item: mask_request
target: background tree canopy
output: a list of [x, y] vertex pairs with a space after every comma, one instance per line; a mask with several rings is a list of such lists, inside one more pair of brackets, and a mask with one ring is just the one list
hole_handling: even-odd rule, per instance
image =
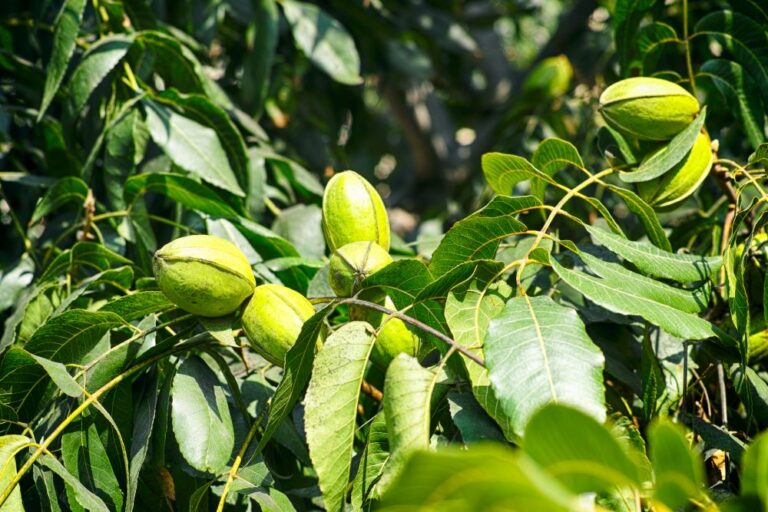
[[[430, 510], [768, 510], [768, 302], [765, 168], [768, 161], [768, 9], [760, 0], [353, 0], [5, 0], [0, 7], [0, 503], [0, 510]], [[245, 257], [258, 285], [276, 285], [281, 303], [315, 305], [270, 310], [268, 333], [289, 333], [288, 353], [264, 355], [239, 310], [216, 318], [189, 314], [156, 278], [158, 248], [192, 233], [228, 239]], [[628, 132], [608, 111], [655, 95], [626, 93], [610, 106], [602, 92], [630, 77], [656, 77], [681, 86], [679, 98], [695, 97], [696, 111], [668, 137]], [[353, 294], [334, 287], [332, 232], [374, 220], [387, 263], [375, 272], [343, 255], [355, 272]], [[370, 182], [387, 207], [387, 217], [346, 206], [339, 226], [330, 228], [329, 180], [349, 168]], [[639, 116], [672, 115], [671, 102], [634, 112]], [[399, 341], [389, 353], [383, 348], [388, 337]]]

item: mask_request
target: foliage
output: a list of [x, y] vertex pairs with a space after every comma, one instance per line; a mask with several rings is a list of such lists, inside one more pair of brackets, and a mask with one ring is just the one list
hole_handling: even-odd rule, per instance
[[[0, 510], [304, 510], [308, 509], [461, 510], [768, 510], [768, 425], [766, 193], [768, 86], [768, 9], [755, 0], [705, 1], [525, 2], [357, 2], [276, 0], [114, 0], [9, 1], [0, 6], [0, 266]], [[311, 299], [315, 306], [280, 367], [252, 351], [237, 313], [210, 319], [180, 311], [158, 287], [152, 272], [153, 253], [167, 242], [193, 232], [228, 239], [245, 254], [258, 283], [279, 283]], [[350, 166], [367, 176], [390, 207], [393, 263], [355, 283], [356, 295], [337, 298], [330, 286], [321, 206], [326, 179]], [[599, 119], [597, 98], [606, 85], [637, 74], [675, 81], [694, 94], [704, 107], [693, 123], [657, 146], [625, 137]], [[702, 128], [712, 140], [714, 165], [700, 188], [673, 207], [653, 209], [635, 191], [684, 162]], [[402, 353], [385, 365], [370, 362], [380, 330], [396, 320], [421, 339], [416, 356]]]

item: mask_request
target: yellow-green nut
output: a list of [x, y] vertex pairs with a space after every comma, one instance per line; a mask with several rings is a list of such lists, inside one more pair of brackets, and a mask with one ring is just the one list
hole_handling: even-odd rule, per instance
[[245, 308], [241, 320], [242, 327], [253, 349], [270, 362], [279, 366], [283, 366], [286, 353], [295, 343], [305, 322], [315, 313], [315, 309], [308, 299], [296, 291], [278, 284], [265, 284], [256, 287], [251, 298]]
[[329, 264], [329, 284], [338, 297], [348, 297], [357, 292], [361, 283], [370, 275], [384, 268], [393, 261], [389, 253], [375, 242], [354, 242], [343, 246], [332, 254]]
[[255, 287], [255, 279], [250, 265], [246, 257], [235, 244], [225, 239], [207, 235], [194, 235], [175, 239], [154, 253], [153, 268], [158, 285], [171, 302], [187, 312], [206, 317], [218, 317], [234, 312], [252, 292]]
[[563, 95], [568, 91], [573, 75], [573, 68], [568, 58], [564, 55], [560, 55], [543, 59], [530, 73], [523, 86], [524, 92], [537, 92], [551, 98], [556, 98]]
[[637, 77], [623, 80], [608, 87], [602, 94], [599, 100], [599, 107], [603, 117], [609, 125], [624, 134], [643, 140], [667, 140], [672, 138], [692, 122], [698, 113], [700, 108], [697, 99], [682, 87], [672, 82], [660, 79], [647, 77]]
[[[417, 356], [420, 342], [419, 337], [410, 330], [402, 320], [367, 308], [364, 319], [379, 330], [373, 346], [370, 358], [373, 363], [383, 369], [387, 368], [389, 364], [398, 354], [403, 353], [413, 356]], [[397, 309], [391, 299], [387, 296], [384, 302], [384, 306], [392, 311]]]
[[331, 252], [349, 243], [364, 241], [374, 241], [386, 250], [390, 248], [390, 229], [385, 206], [379, 194], [370, 183], [354, 171], [345, 171], [335, 175], [325, 187], [322, 209], [322, 225], [327, 244]]
[[[690, 152], [680, 163], [660, 177], [650, 181], [638, 183], [638, 193], [648, 203], [658, 208], [667, 208], [677, 204], [685, 199], [695, 192], [707, 176], [711, 168], [713, 160], [710, 137], [702, 132], [697, 138]], [[666, 146], [659, 151], [667, 151]]]

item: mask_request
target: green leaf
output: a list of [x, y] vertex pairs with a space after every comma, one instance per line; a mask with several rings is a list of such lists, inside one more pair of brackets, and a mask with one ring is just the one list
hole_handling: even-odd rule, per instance
[[186, 116], [200, 124], [214, 130], [225, 151], [232, 169], [241, 188], [246, 191], [250, 190], [249, 165], [249, 158], [245, 143], [242, 136], [227, 112], [202, 95], [196, 94], [183, 94], [174, 89], [168, 89], [153, 97], [155, 101], [180, 109]]
[[132, 264], [132, 261], [118, 254], [102, 244], [94, 242], [88, 242], [82, 241], [76, 243], [72, 248], [70, 260], [70, 273], [75, 274], [77, 267], [81, 266], [90, 268], [98, 272], [108, 270], [113, 264], [122, 265]]
[[310, 377], [315, 359], [318, 335], [321, 333], [326, 317], [335, 310], [336, 304], [330, 304], [305, 321], [296, 342], [287, 353], [283, 376], [272, 399], [270, 411], [264, 431], [255, 452], [259, 454], [266, 444], [276, 432], [283, 421], [289, 414], [299, 399]]
[[470, 449], [446, 448], [435, 453], [417, 452], [411, 457], [399, 478], [384, 497], [382, 511], [427, 510], [446, 510], [455, 511], [478, 510], [544, 511], [552, 512], [561, 511], [575, 512], [585, 510], [572, 495], [540, 469], [520, 451], [515, 452], [506, 447], [495, 445], [479, 445]]
[[707, 106], [705, 106], [694, 121], [672, 139], [666, 146], [642, 162], [637, 170], [618, 175], [624, 182], [633, 183], [649, 181], [662, 175], [673, 168], [689, 154], [704, 124]]
[[81, 208], [88, 195], [88, 185], [79, 178], [75, 177], [66, 177], [56, 182], [48, 191], [42, 199], [36, 206], [29, 224], [34, 224], [41, 220], [45, 215], [57, 210], [69, 202], [77, 202]]
[[[524, 158], [519, 156], [499, 153], [487, 153], [482, 156], [482, 170], [486, 180], [491, 189], [497, 194], [501, 195], [514, 196], [514, 187], [517, 183], [537, 176], [541, 174], [529, 161]], [[547, 181], [551, 180], [545, 175]]]
[[47, 70], [41, 105], [38, 114], [38, 120], [42, 119], [45, 112], [58, 91], [76, 46], [76, 42], [83, 14], [87, 0], [66, 0], [63, 4], [54, 25], [52, 54], [46, 68]]
[[431, 402], [439, 374], [422, 367], [416, 358], [401, 353], [390, 364], [386, 372], [383, 403], [387, 422], [389, 445], [391, 455], [385, 473], [379, 485], [383, 485], [382, 492], [386, 490], [392, 476], [398, 472], [407, 458], [415, 451], [428, 449], [430, 436]]
[[106, 504], [95, 494], [82, 484], [78, 478], [70, 473], [58, 460], [46, 454], [39, 457], [39, 463], [55, 473], [72, 489], [73, 495], [76, 500], [81, 506], [87, 510], [95, 512], [111, 512]]
[[282, 173], [292, 186], [306, 194], [322, 197], [324, 192], [324, 188], [317, 177], [295, 161], [272, 151], [262, 148], [250, 148], [250, 154], [266, 159], [278, 172]]
[[665, 300], [659, 301], [647, 297], [654, 295], [654, 291], [645, 288], [637, 281], [632, 281], [629, 285], [620, 279], [600, 278], [566, 268], [553, 259], [549, 263], [563, 281], [597, 304], [613, 312], [626, 315], [636, 315], [661, 328], [672, 335], [691, 340], [718, 338], [721, 333], [713, 324], [693, 314], [684, 312], [670, 305]]
[[448, 393], [448, 401], [451, 418], [460, 432], [465, 445], [487, 440], [504, 442], [504, 437], [500, 429], [483, 409], [475, 397], [470, 392], [460, 392], [452, 391]]
[[470, 217], [457, 222], [446, 234], [433, 254], [429, 267], [430, 272], [436, 277], [446, 273], [456, 266], [467, 261], [486, 259], [493, 259], [502, 240], [527, 229], [523, 223], [510, 216], [502, 216], [498, 217]]
[[24, 347], [31, 354], [66, 364], [88, 362], [83, 360], [97, 344], [105, 333], [114, 328], [124, 325], [124, 321], [117, 314], [106, 312], [99, 312], [76, 309], [72, 309], [52, 318], [34, 332], [32, 337]]
[[69, 94], [68, 102], [69, 110], [74, 114], [79, 115], [93, 91], [118, 64], [125, 56], [133, 43], [133, 36], [115, 35], [102, 38], [88, 50], [74, 72], [67, 86]]
[[690, 499], [707, 500], [703, 490], [703, 465], [699, 456], [691, 451], [683, 429], [667, 419], [661, 419], [649, 427], [648, 434], [648, 440], [650, 447], [650, 455], [655, 477], [655, 487], [654, 496], [672, 510], [682, 508]]
[[[501, 312], [512, 291], [506, 283], [500, 281], [493, 284], [489, 284], [501, 267], [501, 263], [478, 268], [476, 278], [454, 288], [448, 295], [445, 305], [445, 317], [455, 340], [471, 350], [476, 355], [483, 356], [482, 346], [490, 320]], [[511, 440], [515, 438], [513, 424], [504, 411], [493, 390], [488, 377], [488, 370], [473, 362], [466, 361], [467, 371], [471, 381], [473, 394], [483, 408], [496, 422], [502, 429], [506, 438]]]
[[674, 28], [666, 23], [656, 21], [643, 27], [637, 34], [637, 40], [636, 42], [639, 53], [644, 57], [648, 54], [656, 50], [663, 45], [673, 43], [681, 43]]
[[145, 107], [147, 124], [152, 138], [176, 165], [198, 176], [204, 180], [237, 196], [244, 198], [245, 194], [240, 186], [230, 165], [220, 140], [215, 131], [175, 112], [171, 109], [150, 99], [144, 99], [143, 103]]
[[650, 244], [643, 242], [631, 241], [625, 238], [591, 226], [586, 226], [593, 239], [633, 264], [640, 270], [652, 276], [673, 280], [682, 283], [687, 283], [705, 280], [718, 271], [722, 264], [722, 257], [707, 257], [684, 254], [678, 254], [662, 250]]
[[680, 289], [655, 280], [629, 270], [619, 264], [606, 262], [587, 253], [579, 252], [580, 258], [599, 276], [621, 286], [627, 291], [672, 307], [687, 313], [698, 313], [707, 308], [709, 300], [709, 287], [703, 286], [691, 291]]
[[[532, 155], [531, 162], [535, 168], [539, 169], [543, 173], [551, 177], [569, 166], [572, 166], [582, 170], [586, 170], [583, 162], [575, 146], [568, 142], [557, 138], [549, 138], [542, 141]], [[531, 187], [534, 195], [539, 198], [543, 198], [544, 190], [546, 183], [539, 179], [532, 179]]]
[[270, 74], [278, 42], [279, 15], [275, 0], [259, 0], [253, 3], [255, 11], [254, 15], [255, 31], [253, 43], [244, 59], [241, 91], [241, 96], [243, 103], [250, 106], [249, 111], [257, 120], [262, 112], [268, 91], [270, 80]]
[[[5, 435], [0, 437], [0, 473], [0, 487], [4, 490], [17, 475], [16, 457], [16, 453], [31, 441], [28, 437], [21, 435]], [[17, 485], [1, 508], [3, 512], [24, 512], [23, 503], [21, 493], [21, 487]]]
[[123, 196], [123, 185], [126, 179], [135, 172], [136, 167], [144, 157], [149, 135], [141, 113], [139, 109], [132, 109], [118, 122], [108, 130], [105, 136], [104, 161], [104, 182], [108, 204], [115, 209], [125, 209], [125, 202]]
[[698, 76], [709, 78], [718, 90], [725, 98], [730, 109], [739, 121], [753, 148], [757, 148], [764, 140], [764, 119], [765, 115], [762, 102], [760, 101], [759, 90], [752, 77], [746, 73], [740, 64], [724, 59], [712, 59], [705, 62], [701, 67]]
[[551, 402], [573, 405], [600, 421], [605, 419], [604, 391], [602, 374], [605, 360], [603, 355], [590, 339], [582, 322], [575, 310], [559, 305], [547, 296], [531, 297], [523, 296], [509, 300], [500, 314], [490, 321], [484, 344], [485, 362], [494, 391], [516, 434], [521, 436], [528, 421], [541, 406]]
[[578, 410], [555, 404], [550, 404], [539, 410], [527, 424], [523, 441], [523, 447], [526, 453], [545, 470], [575, 494], [590, 492], [607, 492], [617, 488], [632, 486], [638, 489], [641, 483], [637, 466], [627, 454], [626, 449], [605, 427], [590, 416]]
[[318, 7], [312, 4], [290, 0], [285, 0], [282, 4], [285, 16], [291, 28], [294, 39], [297, 45], [313, 63], [338, 82], [350, 85], [356, 85], [362, 82], [360, 74], [360, 59], [353, 39], [340, 23]]
[[542, 205], [541, 200], [533, 196], [515, 196], [497, 195], [481, 209], [471, 214], [471, 217], [496, 217], [516, 214], [536, 209]]
[[658, 218], [654, 209], [633, 192], [627, 189], [609, 183], [605, 183], [607, 188], [623, 199], [628, 209], [634, 213], [643, 226], [649, 241], [661, 249], [667, 251], [671, 252], [672, 247]]
[[697, 22], [694, 28], [696, 34], [707, 34], [716, 38], [737, 63], [752, 76], [762, 93], [763, 103], [768, 105], [768, 38], [766, 38], [764, 29], [754, 20], [742, 14], [726, 10], [719, 10], [706, 15]]
[[190, 466], [202, 472], [217, 474], [222, 471], [229, 461], [234, 445], [235, 438], [233, 425], [229, 410], [225, 389], [214, 372], [199, 357], [190, 357], [183, 362], [175, 374], [171, 393], [172, 399], [171, 414], [174, 432], [181, 454]]
[[390, 457], [389, 441], [386, 416], [382, 410], [375, 415], [370, 424], [366, 444], [361, 456], [359, 465], [353, 485], [351, 501], [354, 509], [361, 509], [366, 501], [380, 498], [380, 490], [377, 484]]
[[116, 298], [107, 303], [98, 310], [102, 312], [110, 312], [119, 315], [124, 321], [129, 322], [142, 318], [150, 314], [160, 314], [174, 308], [174, 304], [169, 301], [163, 292], [152, 290], [138, 291], [132, 294]]
[[330, 511], [339, 511], [344, 509], [345, 496], [350, 477], [359, 393], [369, 356], [375, 339], [369, 325], [363, 322], [351, 322], [344, 325], [327, 338], [322, 350], [317, 355], [305, 399], [305, 428], [310, 454], [323, 496], [326, 509]]
[[226, 204], [221, 197], [204, 184], [199, 183], [192, 179], [181, 175], [162, 173], [153, 173], [149, 174], [140, 174], [132, 176], [125, 181], [123, 195], [128, 206], [134, 205], [139, 198], [148, 192], [160, 193], [180, 203], [188, 208], [197, 210], [213, 216], [233, 218], [237, 216], [237, 212]]
[[64, 394], [73, 397], [80, 397], [83, 393], [83, 389], [67, 370], [67, 367], [61, 363], [52, 361], [48, 359], [30, 354], [31, 357], [43, 368], [54, 383]]
[[658, 409], [658, 400], [664, 396], [666, 383], [662, 367], [651, 345], [651, 341], [649, 336], [643, 336], [642, 349], [640, 365], [643, 409], [644, 418], [649, 421], [657, 415]]
[[322, 210], [316, 205], [307, 205], [300, 204], [281, 210], [272, 227], [274, 232], [292, 243], [301, 255], [309, 258], [322, 259], [325, 253], [326, 246], [321, 226]]
[[762, 502], [764, 507], [768, 505], [768, 432], [763, 432], [754, 439], [747, 449], [743, 456], [742, 469], [740, 476], [741, 484], [741, 493], [744, 495], [750, 495], [757, 496]]
[[[88, 425], [80, 421], [76, 428], [63, 434], [61, 440], [61, 457], [67, 470], [83, 485], [108, 504], [111, 510], [122, 510], [124, 497], [103, 443], [95, 426], [92, 422]], [[76, 501], [85, 506], [80, 500], [79, 493], [68, 487], [68, 494], [72, 492]]]
[[149, 450], [158, 401], [159, 389], [159, 379], [155, 373], [145, 381], [140, 393], [137, 397], [131, 438], [129, 472], [127, 483], [125, 506], [125, 512], [132, 512], [135, 504], [141, 470]]

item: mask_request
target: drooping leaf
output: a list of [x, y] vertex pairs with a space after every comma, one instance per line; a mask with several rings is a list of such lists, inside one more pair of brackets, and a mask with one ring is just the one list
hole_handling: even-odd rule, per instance
[[67, 177], [61, 179], [52, 187], [49, 190], [37, 205], [30, 221], [31, 224], [36, 223], [45, 216], [70, 202], [76, 202], [81, 206], [85, 202], [88, 195], [88, 188], [87, 184], [77, 177]]
[[664, 148], [653, 154], [646, 160], [642, 162], [637, 170], [620, 174], [620, 178], [627, 183], [633, 183], [649, 181], [660, 176], [673, 168], [689, 154], [704, 124], [706, 117], [706, 105], [694, 121], [687, 127], [675, 136]]
[[190, 357], [185, 360], [176, 372], [173, 380], [171, 413], [174, 433], [183, 457], [191, 466], [202, 472], [218, 474], [228, 462], [234, 446], [234, 429], [224, 388], [215, 373], [199, 357]]
[[[31, 354], [29, 354], [46, 372], [57, 387], [65, 394], [72, 397], [80, 397], [83, 393], [83, 389], [70, 374], [64, 364]], [[24, 350], [20, 348], [19, 350]]]
[[152, 138], [178, 166], [198, 176], [204, 180], [237, 196], [244, 198], [245, 194], [240, 186], [228, 160], [222, 144], [215, 131], [175, 112], [167, 106], [146, 98], [143, 102], [145, 107], [147, 124]]
[[604, 492], [628, 486], [639, 488], [640, 482], [638, 468], [626, 452], [626, 448], [602, 425], [592, 417], [576, 409], [551, 403], [538, 411], [527, 424], [523, 441], [523, 447], [526, 453], [545, 470], [570, 490], [577, 494], [588, 492]]
[[[123, 494], [104, 445], [94, 424], [83, 421], [76, 424], [75, 428], [63, 434], [61, 440], [61, 455], [66, 469], [84, 486], [106, 503], [114, 510], [121, 510], [123, 506]], [[68, 485], [68, 496], [71, 492], [76, 502], [85, 507], [87, 505], [80, 501], [80, 492]]]
[[66, 72], [71, 58], [76, 46], [76, 42], [83, 14], [87, 0], [68, 0], [63, 3], [54, 25], [53, 44], [51, 57], [46, 67], [47, 70], [41, 105], [38, 114], [38, 121], [42, 118], [58, 90]]
[[327, 338], [323, 347], [316, 357], [305, 399], [305, 426], [310, 455], [318, 478], [326, 509], [330, 511], [339, 511], [344, 509], [346, 490], [349, 483], [352, 461], [358, 399], [366, 366], [375, 338], [369, 325], [363, 322], [351, 322], [344, 325]]
[[365, 447], [362, 453], [353, 485], [351, 500], [353, 507], [360, 509], [366, 501], [380, 498], [380, 489], [376, 486], [390, 456], [388, 432], [386, 417], [382, 410], [371, 420]]
[[754, 148], [758, 148], [760, 144], [764, 142], [764, 124], [765, 111], [760, 96], [759, 90], [752, 77], [738, 63], [723, 59], [711, 59], [704, 63], [700, 69], [699, 75], [710, 79], [715, 86], [726, 99], [729, 107], [741, 124], [750, 142]]
[[661, 419], [649, 427], [648, 440], [650, 447], [650, 456], [655, 476], [655, 498], [674, 510], [683, 506], [691, 499], [708, 501], [703, 491], [703, 465], [700, 457], [691, 450], [682, 428], [667, 419]]
[[606, 187], [623, 199], [628, 209], [637, 215], [638, 219], [644, 228], [649, 240], [656, 246], [665, 251], [671, 252], [672, 247], [656, 214], [652, 207], [650, 206], [632, 191], [609, 183], [607, 183]]
[[310, 379], [317, 346], [317, 338], [323, 328], [324, 322], [327, 317], [335, 308], [335, 304], [331, 304], [319, 311], [305, 322], [295, 343], [288, 351], [284, 368], [284, 373], [272, 399], [270, 411], [264, 431], [255, 452], [259, 454], [266, 444], [273, 436], [283, 421], [290, 413]]
[[249, 154], [242, 136], [227, 112], [203, 95], [197, 94], [183, 94], [174, 89], [168, 89], [153, 97], [155, 101], [181, 110], [186, 116], [204, 126], [214, 130], [226, 154], [231, 167], [242, 190], [250, 191], [249, 166]]
[[278, 39], [279, 17], [278, 9], [274, 0], [259, 0], [254, 3], [254, 21], [256, 25], [253, 43], [246, 56], [243, 67], [243, 80], [241, 90], [241, 96], [245, 104], [251, 106], [250, 112], [257, 120], [262, 111], [270, 82], [270, 73], [274, 59]]
[[109, 512], [109, 509], [100, 497], [95, 494], [82, 484], [78, 478], [70, 473], [59, 461], [50, 455], [44, 454], [38, 459], [39, 463], [55, 473], [72, 489], [74, 497], [79, 505], [90, 511], [97, 512]]
[[531, 297], [524, 296], [510, 299], [498, 316], [490, 320], [483, 350], [493, 389], [516, 434], [521, 436], [525, 426], [537, 409], [550, 402], [571, 405], [584, 411], [599, 421], [605, 418], [603, 377], [604, 357], [588, 336], [584, 325], [575, 310], [559, 305], [547, 296]]
[[182, 204], [188, 208], [195, 209], [207, 214], [220, 217], [236, 217], [237, 213], [223, 201], [224, 200], [208, 187], [182, 175], [161, 173], [131, 175], [125, 182], [123, 192], [127, 206], [135, 204], [138, 199], [148, 192], [160, 193]]
[[283, 11], [290, 25], [295, 42], [311, 61], [335, 80], [343, 84], [356, 85], [362, 82], [360, 75], [360, 60], [354, 41], [346, 30], [339, 22], [315, 5], [294, 0], [287, 0], [282, 3]]
[[125, 56], [133, 43], [133, 35], [113, 35], [101, 39], [89, 49], [75, 70], [67, 86], [69, 93], [69, 109], [74, 115], [79, 115], [94, 90]]
[[158, 378], [155, 373], [146, 380], [140, 394], [137, 398], [137, 405], [133, 425], [129, 456], [130, 457], [125, 504], [125, 512], [133, 512], [139, 483], [140, 472], [149, 451], [158, 402], [159, 386]]
[[740, 13], [727, 10], [717, 10], [702, 17], [696, 24], [694, 28], [695, 32], [712, 36], [719, 41], [738, 64], [751, 75], [761, 91], [763, 103], [768, 105], [768, 40], [762, 27], [754, 20]]

